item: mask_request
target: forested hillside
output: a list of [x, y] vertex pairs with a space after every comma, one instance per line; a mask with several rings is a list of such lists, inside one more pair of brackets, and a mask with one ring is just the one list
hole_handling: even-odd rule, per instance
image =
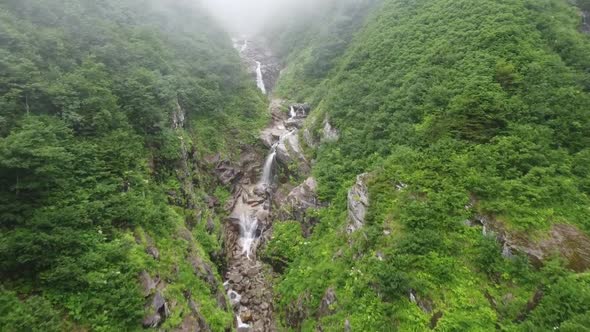
[[[329, 31], [351, 42], [328, 57], [330, 65], [326, 66], [323, 44], [314, 24], [302, 29], [314, 37], [287, 52], [288, 63], [277, 89], [279, 96], [308, 102], [314, 107], [302, 140], [308, 142], [307, 157], [315, 160], [312, 173], [317, 180], [319, 197], [324, 207], [315, 210], [316, 225], [310, 237], [304, 239], [294, 223], [275, 224], [275, 233], [266, 253], [281, 264], [275, 287], [278, 313], [285, 331], [420, 331], [432, 329], [442, 331], [588, 331], [590, 324], [590, 134], [590, 37], [582, 33], [580, 9], [566, 0], [385, 0], [374, 4], [368, 14], [349, 19], [355, 22], [353, 32], [333, 27]], [[321, 139], [333, 127], [338, 131], [338, 141]], [[286, 35], [269, 35], [277, 46]]]
[[151, 327], [190, 330], [205, 326], [217, 332], [230, 328], [234, 321], [217, 268], [222, 262], [220, 217], [216, 213], [214, 195], [221, 200], [228, 196], [226, 188], [217, 187], [205, 157], [220, 153], [221, 158], [232, 158], [242, 144], [253, 144], [259, 127], [264, 124], [265, 101], [244, 71], [227, 35], [192, 1], [120, 0], [5, 0], [0, 5], [0, 331], [128, 331]]

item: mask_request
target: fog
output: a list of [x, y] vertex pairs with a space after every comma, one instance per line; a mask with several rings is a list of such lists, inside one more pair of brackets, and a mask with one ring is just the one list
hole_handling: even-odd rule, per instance
[[308, 11], [313, 11], [315, 7], [319, 6], [332, 0], [201, 0], [205, 7], [216, 17], [220, 20], [227, 30], [234, 34], [242, 34], [249, 35], [258, 33], [262, 29], [270, 22], [276, 22], [295, 12], [299, 15], [304, 15]]

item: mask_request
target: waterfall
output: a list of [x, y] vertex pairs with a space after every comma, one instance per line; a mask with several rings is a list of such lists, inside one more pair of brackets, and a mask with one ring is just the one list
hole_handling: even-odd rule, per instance
[[257, 66], [256, 73], [257, 79], [256, 77], [258, 89], [259, 88], [264, 94], [266, 94], [266, 90], [265, 85], [263, 80], [262, 67], [261, 63], [258, 61], [256, 61]]
[[264, 165], [262, 175], [259, 183], [268, 186], [272, 184], [273, 171], [273, 167], [275, 162], [276, 154], [276, 147], [278, 143], [275, 143], [271, 149], [270, 153], [267, 157]]
[[246, 49], [248, 45], [248, 40], [246, 40], [248, 39], [244, 40], [244, 42], [240, 49], [240, 52], [244, 52]]
[[291, 106], [290, 109], [290, 116], [289, 120], [293, 120], [297, 115], [295, 111], [293, 106]]
[[252, 245], [256, 239], [256, 234], [258, 226], [258, 221], [256, 217], [250, 215], [246, 212], [243, 212], [240, 217], [240, 234], [239, 243], [242, 249], [242, 254], [245, 254], [248, 259], [250, 259]]

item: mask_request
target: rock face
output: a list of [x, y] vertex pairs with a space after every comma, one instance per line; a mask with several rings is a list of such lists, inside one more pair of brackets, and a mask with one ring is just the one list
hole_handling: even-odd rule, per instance
[[159, 326], [170, 314], [167, 303], [163, 295], [160, 291], [156, 291], [152, 298], [151, 303], [148, 305], [150, 313], [143, 319], [143, 326], [147, 328], [149, 327], [153, 328]]
[[142, 293], [144, 297], [148, 297], [156, 288], [156, 287], [159, 282], [159, 278], [152, 279], [148, 272], [144, 271], [142, 271], [139, 276]]
[[336, 304], [337, 300], [336, 294], [333, 288], [329, 287], [331, 288], [328, 288], [323, 297], [320, 304], [319, 313], [320, 317], [325, 316], [331, 315], [334, 311], [334, 307], [333, 309], [334, 304]]
[[268, 47], [260, 40], [238, 39], [234, 39], [234, 46], [239, 51], [241, 58], [253, 80], [255, 80], [257, 76], [257, 62], [261, 62], [261, 71], [263, 80], [267, 93], [271, 93], [279, 77], [281, 66], [277, 58], [270, 52]]
[[268, 147], [276, 150], [276, 157], [278, 161], [284, 165], [288, 165], [292, 163], [297, 163], [301, 169], [308, 170], [307, 161], [302, 150], [299, 138], [299, 129], [302, 125], [310, 110], [310, 106], [306, 104], [295, 104], [287, 107], [291, 110], [289, 117], [282, 111], [282, 101], [278, 100], [274, 100], [271, 104], [270, 108], [273, 121], [271, 125], [261, 132], [260, 136], [263, 143]]
[[574, 226], [565, 224], [554, 224], [548, 233], [543, 239], [536, 241], [531, 240], [529, 234], [514, 232], [508, 232], [502, 224], [494, 218], [489, 216], [478, 216], [473, 220], [469, 221], [469, 225], [473, 226], [482, 225], [482, 233], [486, 236], [495, 236], [502, 245], [503, 248], [502, 253], [504, 257], [511, 257], [514, 253], [519, 252], [526, 254], [534, 265], [541, 266], [544, 260], [548, 258], [554, 253], [559, 253], [561, 257], [565, 258], [568, 263], [568, 267], [575, 271], [580, 272], [590, 269], [590, 238]]
[[357, 230], [363, 226], [365, 222], [366, 213], [369, 205], [369, 195], [366, 182], [370, 174], [365, 173], [357, 176], [356, 184], [348, 191], [348, 217], [349, 221], [347, 229], [348, 234]]
[[333, 127], [332, 126], [329, 121], [328, 117], [327, 116], [324, 120], [323, 124], [322, 135], [322, 142], [334, 142], [339, 140], [339, 135], [340, 137], [338, 130]]
[[282, 207], [279, 213], [279, 218], [282, 220], [294, 220], [299, 221], [302, 225], [303, 232], [306, 237], [310, 235], [312, 229], [316, 222], [316, 218], [308, 216], [308, 210], [317, 208], [320, 206], [317, 196], [317, 183], [314, 177], [310, 177], [303, 182], [303, 183], [291, 190], [287, 197], [277, 203]]

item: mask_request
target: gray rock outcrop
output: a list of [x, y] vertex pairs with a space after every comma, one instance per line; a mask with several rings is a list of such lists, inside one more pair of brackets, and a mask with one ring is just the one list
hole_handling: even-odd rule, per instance
[[347, 203], [348, 207], [348, 221], [347, 232], [351, 233], [361, 228], [364, 224], [367, 211], [369, 204], [369, 197], [368, 188], [366, 182], [369, 176], [368, 172], [363, 174], [358, 175], [355, 183], [348, 193], [348, 199]]

